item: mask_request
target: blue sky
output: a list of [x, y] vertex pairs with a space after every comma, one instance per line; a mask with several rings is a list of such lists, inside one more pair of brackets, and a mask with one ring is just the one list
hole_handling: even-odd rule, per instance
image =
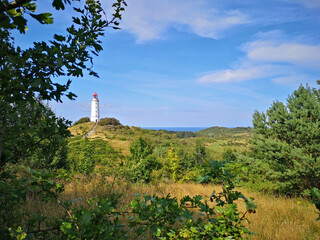
[[[122, 30], [108, 30], [102, 40], [104, 51], [95, 59], [94, 68], [99, 74], [99, 79], [87, 75], [82, 79], [73, 79], [71, 90], [79, 96], [75, 101], [65, 100], [63, 104], [51, 103], [52, 107], [58, 115], [74, 121], [90, 115], [90, 103], [93, 93], [97, 92], [100, 102], [101, 117], [115, 117], [125, 125], [145, 127], [170, 127], [251, 126], [253, 110], [264, 111], [269, 108], [274, 100], [284, 101], [301, 83], [316, 87], [315, 81], [320, 79], [320, 0], [282, 0], [272, 1], [244, 0], [240, 1], [232, 0], [225, 1], [207, 0], [127, 0], [128, 6], [123, 14]], [[55, 32], [61, 33], [71, 22], [72, 12], [70, 6], [65, 12], [54, 12], [55, 22], [50, 26], [44, 26], [29, 20], [29, 31], [24, 35], [16, 35], [16, 43], [26, 47], [34, 41], [49, 40]], [[49, 0], [39, 2], [39, 10], [52, 12]], [[111, 1], [102, 0], [104, 7], [110, 12]]]

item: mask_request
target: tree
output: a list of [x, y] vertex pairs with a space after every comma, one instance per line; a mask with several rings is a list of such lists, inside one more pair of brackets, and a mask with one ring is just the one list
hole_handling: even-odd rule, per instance
[[154, 149], [153, 143], [148, 140], [141, 137], [138, 138], [138, 139], [131, 144], [130, 148], [131, 156], [130, 169], [129, 174], [131, 181], [137, 182], [138, 181], [147, 183], [151, 181], [151, 175], [152, 171], [157, 169], [159, 166], [158, 162], [157, 162], [152, 154]]
[[167, 150], [165, 160], [166, 160], [166, 164], [164, 167], [165, 170], [171, 175], [172, 179], [176, 182], [181, 179], [183, 170], [182, 162], [178, 155], [177, 150], [172, 147]]
[[[4, 158], [2, 152], [11, 150], [6, 147], [12, 144], [12, 140], [7, 138], [7, 131], [10, 125], [12, 130], [17, 123], [14, 113], [21, 117], [19, 106], [25, 103], [31, 106], [38, 103], [36, 99], [61, 101], [63, 95], [70, 99], [74, 99], [76, 95], [68, 90], [72, 80], [70, 79], [64, 83], [57, 82], [59, 77], [66, 76], [70, 78], [77, 77], [82, 77], [85, 71], [94, 76], [98, 77], [97, 73], [92, 70], [93, 56], [98, 54], [102, 49], [100, 37], [104, 35], [105, 28], [110, 27], [117, 29], [119, 24], [118, 20], [121, 20], [121, 14], [126, 4], [124, 0], [118, 0], [113, 4], [114, 12], [111, 19], [107, 20], [104, 12], [99, 1], [91, 0], [87, 0], [82, 8], [74, 8], [75, 13], [80, 16], [73, 16], [73, 24], [66, 29], [66, 35], [54, 35], [52, 40], [48, 42], [36, 42], [32, 47], [23, 50], [19, 46], [15, 46], [12, 32], [15, 28], [23, 34], [27, 28], [27, 17], [29, 16], [35, 19], [42, 24], [52, 24], [53, 20], [50, 13], [44, 13], [36, 14], [37, 7], [36, 0], [18, 0], [14, 1], [0, 0], [0, 7], [0, 108], [0, 151], [1, 167], [5, 164], [7, 158]], [[58, 10], [64, 10], [66, 4], [71, 4], [72, 0], [52, 0], [52, 7]], [[29, 124], [25, 121], [26, 126]]]
[[253, 116], [254, 134], [251, 142], [252, 146], [252, 155], [256, 161], [260, 161], [268, 165], [269, 170], [265, 173], [269, 181], [276, 182], [277, 190], [283, 193], [290, 194], [299, 194], [304, 193], [314, 187], [320, 188], [320, 102], [315, 90], [307, 86], [305, 87], [301, 86], [288, 97], [286, 105], [279, 101], [275, 101], [266, 113], [260, 113], [256, 111]]
[[198, 139], [196, 142], [195, 151], [195, 158], [196, 160], [195, 165], [198, 165], [199, 162], [203, 163], [207, 154], [204, 143], [202, 141]]
[[66, 154], [66, 147], [67, 143], [66, 138], [70, 136], [68, 129], [69, 122], [62, 118], [57, 118], [50, 108], [39, 101], [30, 103], [28, 102], [19, 102], [9, 105], [10, 109], [6, 109], [10, 114], [7, 115], [6, 140], [3, 145], [2, 164], [8, 162], [15, 163], [19, 162], [24, 164], [24, 165], [36, 168], [46, 168], [50, 169], [55, 168], [60, 168], [65, 166]]

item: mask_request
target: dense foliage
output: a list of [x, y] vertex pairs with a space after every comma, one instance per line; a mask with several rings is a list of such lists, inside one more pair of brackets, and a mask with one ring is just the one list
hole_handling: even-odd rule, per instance
[[103, 126], [109, 126], [107, 125], [115, 126], [119, 126], [121, 125], [120, 121], [114, 118], [103, 118], [98, 121], [98, 125]]
[[196, 132], [196, 134], [199, 136], [208, 136], [217, 138], [222, 137], [231, 137], [237, 135], [247, 135], [247, 136], [251, 135], [252, 131], [252, 128], [250, 127], [237, 127], [233, 128], [219, 127], [211, 127], [206, 129]]
[[88, 117], [84, 117], [82, 118], [81, 118], [72, 125], [75, 125], [83, 123], [90, 122], [90, 118]]
[[66, 168], [74, 172], [84, 173], [88, 175], [92, 173], [96, 165], [100, 164], [107, 165], [111, 172], [112, 168], [113, 169], [115, 162], [119, 161], [122, 157], [120, 153], [116, 151], [105, 141], [98, 139], [90, 141], [86, 137], [85, 139], [81, 139], [77, 141], [71, 141], [68, 146], [68, 154], [66, 164]]
[[5, 136], [3, 136], [1, 163], [2, 167], [6, 162], [17, 163], [22, 163], [28, 166], [38, 168], [57, 168], [64, 167], [66, 156], [66, 139], [70, 134], [67, 128], [70, 122], [61, 118], [57, 118], [51, 110], [40, 101], [35, 101], [30, 103], [26, 102], [19, 102], [12, 104], [10, 104], [6, 110], [6, 125], [0, 125], [1, 127], [5, 127]]
[[[219, 179], [222, 186], [222, 192], [218, 193], [213, 192], [210, 196], [210, 202], [215, 202], [214, 207], [206, 200], [202, 196], [198, 195], [193, 197], [185, 196], [179, 201], [169, 195], [162, 198], [156, 196], [144, 195], [145, 196], [137, 195], [136, 199], [131, 202], [132, 212], [136, 215], [129, 224], [131, 226], [138, 227], [136, 231], [138, 235], [143, 234], [146, 230], [150, 230], [153, 235], [161, 239], [244, 239], [244, 236], [249, 233], [248, 229], [243, 225], [243, 221], [248, 213], [255, 213], [256, 203], [252, 199], [248, 199], [239, 192], [233, 190], [234, 186], [232, 182], [232, 177], [225, 167], [225, 164], [217, 161], [211, 161], [212, 173], [211, 177]], [[246, 213], [239, 213], [235, 201], [241, 198], [246, 202]], [[188, 209], [197, 209], [199, 216], [195, 215], [194, 212]], [[179, 222], [181, 227], [174, 227]], [[199, 181], [202, 181], [207, 177], [205, 176]]]
[[159, 130], [165, 132], [165, 133], [174, 134], [179, 138], [183, 138], [196, 137], [197, 135], [196, 133], [189, 131], [173, 131], [163, 130]]

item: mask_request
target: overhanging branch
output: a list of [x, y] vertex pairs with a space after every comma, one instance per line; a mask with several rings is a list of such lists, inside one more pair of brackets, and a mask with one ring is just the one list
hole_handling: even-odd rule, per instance
[[11, 2], [6, 5], [1, 2], [0, 5], [0, 13], [6, 12], [6, 11], [10, 10], [20, 7], [24, 6], [22, 5], [31, 1], [29, 0], [16, 0]]

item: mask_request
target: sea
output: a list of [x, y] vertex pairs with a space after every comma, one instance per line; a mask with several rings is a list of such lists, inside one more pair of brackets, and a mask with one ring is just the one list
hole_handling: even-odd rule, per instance
[[209, 127], [141, 127], [144, 129], [159, 130], [176, 131], [183, 131], [194, 132], [202, 130], [207, 128]]

